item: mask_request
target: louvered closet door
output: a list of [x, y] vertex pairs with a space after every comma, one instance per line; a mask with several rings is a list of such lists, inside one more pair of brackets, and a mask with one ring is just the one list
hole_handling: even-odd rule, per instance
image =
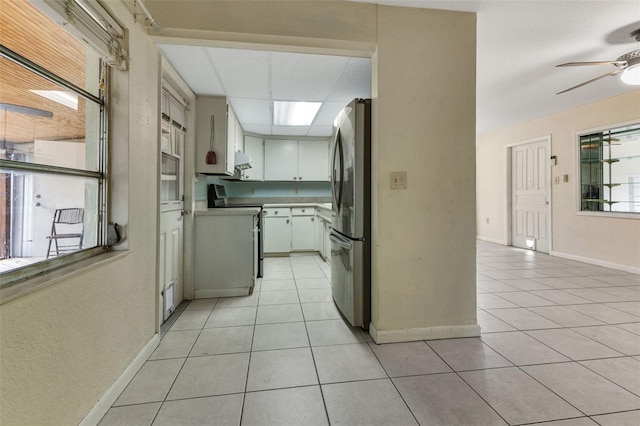
[[549, 198], [547, 141], [514, 146], [512, 150], [512, 245], [516, 247], [527, 248], [532, 244], [536, 251], [549, 253], [549, 231], [548, 202]]

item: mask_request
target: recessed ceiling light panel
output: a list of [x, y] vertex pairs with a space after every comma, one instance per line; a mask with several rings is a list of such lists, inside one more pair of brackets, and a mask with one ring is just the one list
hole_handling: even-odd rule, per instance
[[302, 102], [280, 101], [274, 101], [273, 118], [273, 125], [296, 126], [306, 126], [311, 125], [321, 106], [322, 106], [322, 102]]

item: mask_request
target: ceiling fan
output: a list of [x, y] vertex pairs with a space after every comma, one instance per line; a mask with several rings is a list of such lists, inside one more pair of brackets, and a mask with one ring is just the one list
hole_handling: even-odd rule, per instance
[[[597, 61], [575, 62], [570, 62], [557, 65], [555, 67], [581, 66], [604, 65], [613, 65], [616, 69], [592, 79], [557, 93], [555, 94], [561, 94], [610, 76], [619, 76], [624, 83], [632, 85], [640, 85], [640, 49], [628, 52], [612, 61]], [[636, 41], [640, 41], [640, 28], [630, 34]]]

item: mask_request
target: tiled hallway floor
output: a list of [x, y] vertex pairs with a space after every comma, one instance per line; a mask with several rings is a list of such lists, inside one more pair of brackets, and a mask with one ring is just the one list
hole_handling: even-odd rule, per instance
[[478, 321], [482, 328], [482, 337], [376, 345], [367, 334], [345, 325], [331, 299], [328, 267], [317, 255], [265, 259], [265, 275], [252, 296], [192, 301], [99, 425], [338, 425], [510, 425], [538, 423], [567, 426], [640, 425], [640, 276], [490, 243], [478, 242]]

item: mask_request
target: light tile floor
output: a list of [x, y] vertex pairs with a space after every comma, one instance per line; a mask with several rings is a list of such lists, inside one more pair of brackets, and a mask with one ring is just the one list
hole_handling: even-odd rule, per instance
[[331, 301], [328, 265], [315, 255], [265, 259], [265, 275], [251, 297], [193, 300], [164, 337], [156, 350], [110, 409], [99, 425], [328, 425], [500, 425], [537, 424], [570, 426], [593, 425], [640, 425], [640, 276], [500, 245], [478, 242], [477, 268], [478, 321], [482, 328], [482, 337], [376, 345], [364, 331], [347, 326]]

